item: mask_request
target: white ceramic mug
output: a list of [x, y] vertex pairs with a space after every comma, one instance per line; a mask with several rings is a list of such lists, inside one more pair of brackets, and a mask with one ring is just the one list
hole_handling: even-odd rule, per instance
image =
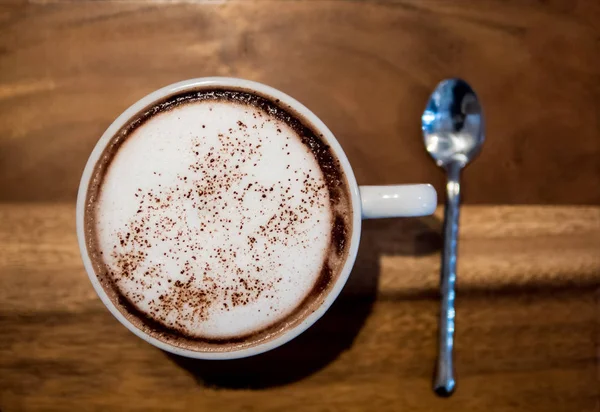
[[[113, 122], [100, 139], [91, 154], [82, 176], [77, 199], [77, 234], [84, 265], [92, 284], [100, 298], [113, 315], [134, 334], [162, 350], [186, 357], [202, 359], [230, 359], [246, 357], [262, 353], [282, 345], [294, 338], [311, 326], [328, 310], [343, 288], [354, 264], [359, 245], [362, 219], [419, 216], [429, 215], [434, 212], [437, 202], [435, 189], [429, 184], [374, 186], [358, 186], [351, 166], [342, 148], [332, 133], [318, 117], [298, 101], [280, 91], [260, 83], [234, 78], [213, 77], [187, 80], [164, 87], [146, 96], [131, 106]], [[253, 91], [289, 106], [310, 123], [323, 137], [330, 146], [339, 160], [345, 174], [350, 189], [353, 212], [353, 222], [348, 257], [340, 274], [321, 305], [298, 324], [278, 336], [250, 347], [228, 352], [203, 352], [180, 348], [161, 341], [147, 334], [128, 321], [110, 299], [97, 278], [87, 251], [84, 229], [84, 216], [86, 195], [94, 167], [107, 145], [116, 133], [142, 110], [167, 97], [187, 91], [212, 87], [220, 87]]]

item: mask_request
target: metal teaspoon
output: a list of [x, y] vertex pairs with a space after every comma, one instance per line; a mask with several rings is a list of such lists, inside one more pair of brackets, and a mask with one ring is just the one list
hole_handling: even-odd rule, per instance
[[430, 97], [422, 117], [422, 131], [426, 148], [435, 161], [437, 165], [445, 169], [447, 176], [446, 194], [447, 193], [444, 221], [444, 245], [441, 266], [441, 305], [439, 331], [439, 349], [433, 389], [439, 396], [450, 396], [456, 387], [453, 368], [453, 347], [455, 312], [454, 303], [455, 297], [456, 263], [460, 194], [460, 172], [479, 152], [484, 140], [484, 118], [481, 106], [475, 93], [467, 83], [460, 79], [448, 79], [439, 83]]

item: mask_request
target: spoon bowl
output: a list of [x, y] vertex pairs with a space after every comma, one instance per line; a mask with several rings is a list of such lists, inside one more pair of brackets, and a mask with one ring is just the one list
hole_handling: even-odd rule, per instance
[[466, 82], [460, 79], [449, 79], [441, 82], [432, 93], [422, 117], [422, 128], [425, 146], [427, 150], [439, 166], [444, 167], [451, 163], [455, 163], [463, 167], [478, 154], [484, 141], [484, 119], [482, 109], [476, 94]]

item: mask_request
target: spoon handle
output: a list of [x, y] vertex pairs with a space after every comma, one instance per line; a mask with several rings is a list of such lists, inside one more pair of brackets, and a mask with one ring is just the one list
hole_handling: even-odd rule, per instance
[[448, 179], [446, 187], [447, 195], [444, 222], [444, 245], [441, 268], [441, 305], [439, 329], [439, 348], [436, 372], [434, 384], [434, 391], [441, 396], [450, 396], [454, 390], [455, 384], [453, 365], [453, 348], [455, 313], [454, 303], [455, 299], [456, 261], [459, 217], [460, 191], [460, 165], [454, 163], [447, 166]]

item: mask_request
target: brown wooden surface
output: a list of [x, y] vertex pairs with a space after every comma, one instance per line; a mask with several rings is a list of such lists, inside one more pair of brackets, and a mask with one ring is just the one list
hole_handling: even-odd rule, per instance
[[[252, 1], [51, 1], [0, 0], [0, 410], [124, 410], [361, 411], [600, 411], [600, 17], [600, 1], [330, 0]], [[292, 343], [267, 355], [237, 362], [192, 362], [166, 355], [132, 335], [109, 314], [95, 294], [82, 268], [74, 231], [74, 200], [81, 171], [96, 140], [119, 112], [150, 91], [178, 80], [209, 75], [239, 76], [268, 83], [301, 100], [327, 124], [342, 143], [362, 184], [432, 182], [441, 190], [444, 177], [422, 149], [418, 119], [432, 87], [443, 77], [458, 75], [471, 82], [482, 98], [487, 117], [487, 141], [482, 155], [465, 172], [465, 202], [461, 223], [456, 354], [458, 392], [450, 399], [437, 399], [430, 389], [435, 358], [441, 210], [432, 218], [366, 222], [358, 261], [344, 293], [324, 319]]]
[[188, 361], [170, 356], [136, 338], [112, 317], [94, 293], [79, 259], [74, 226], [74, 207], [70, 204], [4, 204], [0, 209], [0, 271], [3, 280], [0, 289], [0, 406], [3, 411], [41, 409], [103, 409], [138, 410], [159, 409], [274, 411], [336, 410], [419, 411], [598, 411], [599, 391], [600, 279], [600, 207], [466, 206], [463, 211], [457, 317], [456, 365], [460, 388], [451, 399], [438, 399], [430, 390], [436, 343], [439, 228], [441, 211], [431, 218], [367, 222], [356, 267], [342, 296], [319, 323], [290, 344], [269, 354], [242, 361], [224, 362]]
[[351, 0], [239, 1], [206, 2], [106, 1], [62, 2], [39, 0], [31, 4], [13, 0], [1, 0], [0, 7], [0, 181], [1, 200], [74, 200], [79, 177], [89, 152], [102, 132], [124, 109], [149, 92], [170, 83], [189, 78], [212, 75], [237, 76], [264, 82], [291, 94], [312, 109], [330, 127], [345, 149], [361, 184], [380, 184], [428, 181], [442, 189], [443, 177], [424, 152], [420, 132], [420, 115], [435, 83], [448, 76], [461, 76], [470, 81], [482, 99], [487, 118], [487, 142], [480, 159], [466, 170], [465, 200], [470, 203], [521, 203], [600, 204], [600, 32], [600, 2], [596, 0], [511, 1]]

